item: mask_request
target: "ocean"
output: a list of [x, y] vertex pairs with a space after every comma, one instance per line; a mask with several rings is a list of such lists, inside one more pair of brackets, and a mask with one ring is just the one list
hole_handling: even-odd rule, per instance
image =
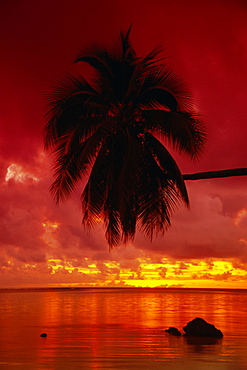
[[[247, 290], [154, 289], [104, 288], [86, 288], [84, 289], [44, 289], [0, 290], [0, 369], [32, 370], [41, 369], [71, 370], [87, 369], [136, 370], [155, 369], [178, 370], [247, 370]], [[195, 317], [201, 317], [221, 330], [224, 335], [223, 339], [216, 340], [201, 338], [174, 337], [164, 331], [172, 325], [180, 330]], [[41, 333], [47, 333], [47, 337], [40, 337]]]

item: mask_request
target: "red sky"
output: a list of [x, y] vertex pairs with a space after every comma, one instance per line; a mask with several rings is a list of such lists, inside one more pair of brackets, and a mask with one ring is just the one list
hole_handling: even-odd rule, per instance
[[191, 204], [190, 211], [182, 207], [173, 215], [171, 228], [164, 236], [154, 240], [151, 245], [138, 234], [132, 245], [109, 252], [100, 225], [89, 235], [81, 228], [80, 190], [66, 203], [57, 208], [48, 191], [51, 182], [50, 159], [43, 151], [42, 130], [45, 123], [45, 92], [53, 80], [67, 72], [82, 71], [82, 67], [72, 65], [74, 58], [82, 47], [93, 41], [112, 42], [121, 28], [126, 29], [133, 23], [132, 36], [133, 44], [141, 56], [162, 42], [164, 46], [164, 56], [168, 56], [170, 65], [186, 79], [194, 94], [198, 109], [202, 114], [208, 133], [208, 143], [201, 160], [195, 163], [174, 154], [183, 173], [240, 167], [247, 167], [247, 111], [246, 107], [247, 87], [247, 6], [245, 1], [209, 0], [205, 1], [129, 0], [90, 1], [76, 0], [2, 0], [0, 4], [1, 60], [0, 120], [1, 124], [0, 159], [0, 287], [27, 286], [41, 286], [62, 284], [161, 285], [246, 287], [247, 273], [247, 177], [227, 179], [203, 180], [187, 183]]

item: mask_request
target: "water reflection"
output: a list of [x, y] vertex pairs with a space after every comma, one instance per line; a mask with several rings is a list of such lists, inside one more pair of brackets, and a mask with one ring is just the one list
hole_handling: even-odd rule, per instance
[[[36, 292], [0, 293], [0, 362], [7, 364], [21, 363], [25, 369], [106, 369], [151, 369], [155, 363], [155, 369], [187, 369], [184, 364], [190, 364], [191, 368], [207, 369], [213, 366], [218, 369], [233, 369], [240, 370], [247, 368], [246, 351], [247, 351], [246, 294], [230, 294], [206, 292], [154, 290], [97, 290], [90, 289], [86, 290], [60, 290]], [[218, 340], [206, 338], [174, 337], [163, 331], [170, 326], [174, 326], [181, 330], [186, 323], [199, 315], [222, 330], [225, 338]], [[39, 338], [42, 332], [48, 332], [48, 338]], [[233, 367], [221, 367], [228, 365]]]
[[212, 338], [202, 337], [194, 337], [184, 336], [183, 338], [184, 340], [187, 344], [192, 346], [192, 348], [200, 347], [204, 348], [206, 347], [202, 347], [206, 345], [208, 346], [212, 346], [218, 345], [219, 347], [222, 343], [223, 339]]

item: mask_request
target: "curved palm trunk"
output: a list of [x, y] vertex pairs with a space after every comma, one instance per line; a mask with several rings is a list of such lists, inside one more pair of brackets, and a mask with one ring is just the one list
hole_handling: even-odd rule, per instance
[[247, 168], [235, 168], [237, 169], [222, 170], [205, 172], [201, 172], [192, 174], [187, 174], [183, 175], [183, 179], [186, 180], [193, 180], [206, 179], [219, 178], [230, 177], [239, 176], [243, 176], [247, 175]]

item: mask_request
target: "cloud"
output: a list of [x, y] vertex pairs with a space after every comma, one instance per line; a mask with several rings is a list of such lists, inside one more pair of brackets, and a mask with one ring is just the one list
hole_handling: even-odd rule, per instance
[[[230, 193], [233, 199], [238, 199], [238, 188], [230, 189], [222, 195], [219, 187], [214, 187], [215, 181], [208, 181], [202, 182], [200, 181], [189, 186], [191, 201], [190, 210], [180, 208], [174, 215], [172, 219], [172, 226], [168, 232], [161, 238], [154, 239], [152, 243], [148, 243], [144, 238], [138, 235], [135, 242], [135, 246], [146, 251], [150, 251], [169, 256], [177, 259], [200, 258], [204, 259], [209, 257], [222, 258], [228, 258], [235, 257], [246, 259], [246, 251], [242, 239], [246, 239], [246, 228], [240, 226], [241, 224], [236, 225], [235, 212], [225, 212], [223, 208], [227, 208], [224, 203], [226, 202]], [[236, 213], [245, 217], [245, 213], [241, 209]], [[240, 192], [240, 198], [242, 197]]]

